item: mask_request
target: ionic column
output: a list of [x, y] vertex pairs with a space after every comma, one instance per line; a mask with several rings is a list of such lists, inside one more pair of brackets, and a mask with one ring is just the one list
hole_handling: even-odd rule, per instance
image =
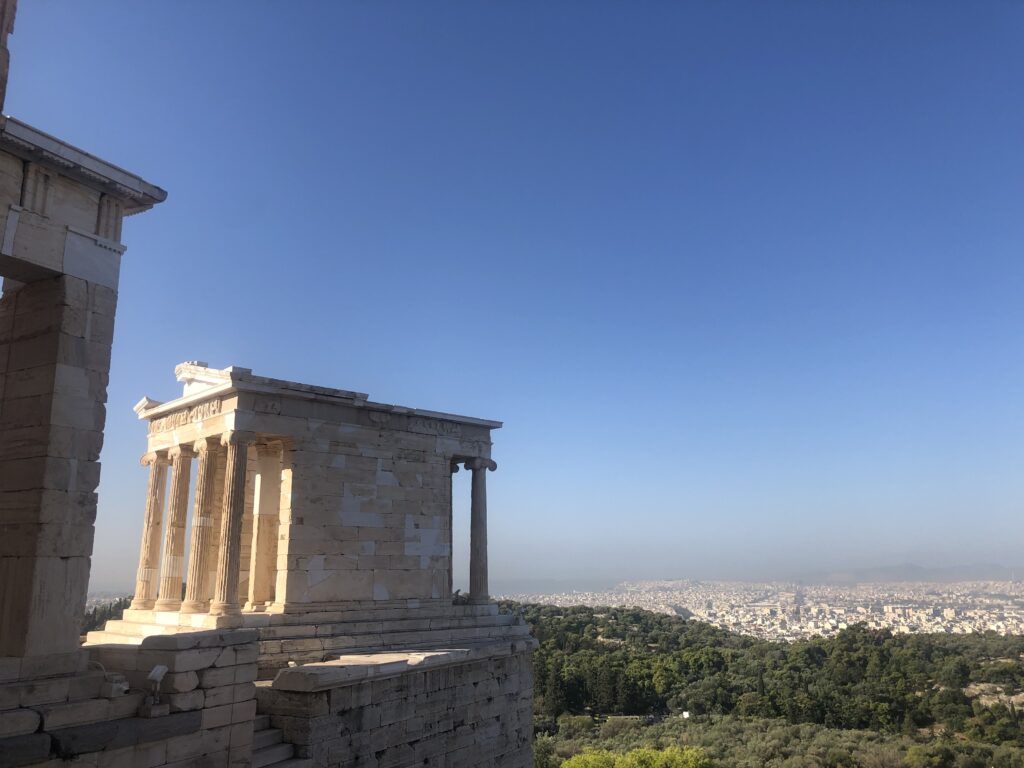
[[256, 446], [258, 473], [255, 479], [252, 547], [249, 568], [249, 585], [247, 610], [264, 610], [273, 599], [276, 579], [277, 537], [279, 521], [282, 464], [281, 445], [277, 444]]
[[[448, 486], [449, 494], [448, 498], [447, 533], [447, 541], [449, 557], [448, 559], [447, 584], [447, 590], [446, 595], [454, 598], [454, 486], [453, 477]], [[458, 460], [453, 459], [450, 464], [450, 471], [453, 476], [460, 469]]]
[[210, 606], [211, 616], [240, 614], [238, 595], [242, 520], [244, 512], [247, 457], [248, 444], [252, 437], [251, 433], [227, 432], [222, 437], [222, 444], [226, 446], [226, 463], [222, 510], [222, 522], [220, 534], [220, 553], [213, 599]]
[[204, 438], [197, 441], [194, 447], [199, 458], [197, 471], [190, 544], [190, 552], [185, 597], [181, 607], [182, 613], [201, 613], [207, 610], [209, 602], [209, 578], [210, 566], [208, 562], [211, 552], [210, 542], [215, 539], [218, 532], [213, 529], [215, 511], [216, 483], [216, 468], [219, 438]]
[[489, 603], [488, 574], [486, 472], [496, 470], [497, 465], [493, 460], [482, 458], [475, 458], [465, 461], [466, 468], [472, 470], [471, 496], [470, 584], [469, 598], [472, 603]]
[[208, 539], [207, 553], [205, 560], [207, 567], [207, 574], [205, 580], [206, 591], [202, 596], [203, 603], [208, 606], [212, 599], [217, 577], [221, 545], [220, 535], [223, 517], [223, 492], [225, 475], [226, 453], [221, 446], [216, 452], [216, 476], [215, 480], [212, 509], [212, 534]]
[[159, 596], [153, 609], [160, 611], [177, 611], [181, 605], [184, 564], [184, 548], [190, 478], [191, 460], [194, 454], [191, 448], [184, 446], [177, 446], [167, 451], [171, 460], [172, 476], [168, 505], [168, 513], [164, 541]]
[[153, 609], [157, 596], [159, 581], [161, 535], [167, 464], [167, 457], [155, 451], [142, 457], [141, 462], [143, 466], [149, 466], [149, 474], [146, 505], [135, 591], [131, 605], [131, 609], [144, 610]]

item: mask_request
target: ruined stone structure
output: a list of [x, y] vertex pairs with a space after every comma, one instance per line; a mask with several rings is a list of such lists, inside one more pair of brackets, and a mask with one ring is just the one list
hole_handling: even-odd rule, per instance
[[165, 198], [165, 192], [122, 170], [10, 117], [0, 129], [0, 273], [5, 277], [0, 308], [0, 606], [0, 657], [76, 653], [88, 582], [108, 376], [121, 256], [126, 249], [120, 242], [122, 217], [148, 209]]
[[[502, 426], [497, 422], [370, 402], [365, 394], [261, 377], [244, 368], [212, 369], [201, 363], [184, 363], [175, 370], [184, 395], [164, 404], [144, 397], [135, 410], [148, 424], [148, 447], [143, 458], [149, 477], [135, 599], [123, 619], [89, 634], [88, 646], [125, 649], [155, 636], [180, 635], [202, 629], [254, 628], [258, 637], [259, 710], [294, 752], [318, 765], [491, 765], [529, 765], [532, 726], [530, 660], [533, 643], [523, 622], [498, 612], [487, 596], [486, 474], [498, 467], [491, 457], [491, 430]], [[452, 473], [462, 466], [472, 472], [470, 590], [467, 601], [452, 599]]]
[[[184, 396], [166, 404], [144, 398], [135, 409], [148, 424], [148, 449], [142, 460], [150, 473], [135, 599], [124, 620], [108, 630], [135, 636], [193, 627], [267, 626], [293, 621], [278, 616], [355, 609], [451, 607], [451, 473], [463, 465], [473, 474], [469, 603], [487, 606], [486, 473], [497, 468], [490, 456], [490, 431], [501, 423], [370, 402], [365, 394], [261, 377], [244, 368], [211, 369], [200, 363], [184, 363], [175, 370]], [[186, 531], [190, 485], [195, 486], [191, 523]], [[186, 539], [190, 542], [187, 565], [184, 556]]]
[[[0, 507], [0, 767], [85, 765], [106, 767], [213, 766], [528, 766], [531, 762], [531, 640], [524, 625], [489, 602], [487, 585], [486, 486], [493, 422], [373, 403], [362, 394], [258, 377], [243, 369], [213, 370], [197, 363], [178, 366], [184, 396], [168, 404], [143, 399], [136, 411], [149, 425], [147, 498], [140, 508], [144, 524], [134, 602], [123, 618], [90, 635], [84, 647], [79, 636], [88, 582], [120, 263], [122, 219], [165, 200], [165, 191], [122, 169], [14, 119], [0, 117]], [[473, 473], [471, 590], [468, 601], [451, 595], [451, 472], [463, 466]], [[16, 0], [0, 0], [0, 107], [6, 90], [7, 38], [14, 25]]]

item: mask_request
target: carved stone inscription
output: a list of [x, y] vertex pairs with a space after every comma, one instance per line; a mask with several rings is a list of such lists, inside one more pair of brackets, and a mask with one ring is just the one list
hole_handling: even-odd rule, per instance
[[222, 409], [222, 403], [219, 399], [174, 412], [154, 420], [150, 424], [149, 430], [150, 434], [166, 431], [203, 420], [220, 414]]
[[410, 418], [409, 427], [410, 431], [429, 434], [433, 434], [451, 437], [456, 437], [461, 435], [461, 426], [456, 423], [427, 418], [417, 417]]
[[258, 413], [262, 413], [274, 415], [279, 415], [281, 412], [281, 405], [278, 400], [267, 398], [258, 398], [254, 404], [254, 411]]

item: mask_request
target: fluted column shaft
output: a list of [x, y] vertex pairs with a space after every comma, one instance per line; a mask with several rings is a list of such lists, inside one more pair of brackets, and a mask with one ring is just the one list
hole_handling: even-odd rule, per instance
[[466, 461], [466, 467], [472, 471], [471, 492], [471, 530], [470, 553], [470, 581], [469, 598], [472, 603], [484, 603], [489, 602], [488, 566], [486, 472], [496, 470], [497, 464], [489, 459], [475, 458]]
[[230, 615], [240, 613], [238, 594], [242, 522], [244, 511], [248, 443], [252, 437], [247, 433], [229, 432], [222, 435], [222, 444], [226, 446], [226, 462], [222, 516], [220, 551], [215, 588], [210, 610], [211, 615]]
[[215, 467], [211, 464], [211, 469], [215, 469], [216, 476], [214, 482], [215, 491], [212, 500], [212, 534], [209, 538], [206, 557], [207, 571], [205, 582], [206, 591], [202, 596], [204, 603], [208, 606], [212, 599], [217, 577], [221, 545], [220, 539], [223, 515], [223, 494], [226, 459], [225, 451], [221, 445], [216, 453]]
[[190, 544], [190, 551], [185, 596], [180, 610], [184, 613], [198, 613], [207, 611], [210, 591], [208, 584], [210, 568], [208, 561], [212, 550], [210, 543], [219, 533], [213, 529], [215, 509], [216, 485], [216, 467], [219, 439], [204, 438], [196, 442], [195, 448], [198, 458]]
[[249, 585], [247, 610], [263, 610], [273, 600], [276, 577], [277, 542], [279, 521], [282, 463], [281, 443], [268, 444], [256, 447], [258, 473], [255, 479], [253, 521], [253, 543], [249, 566]]
[[169, 450], [168, 454], [171, 460], [172, 477], [168, 505], [168, 511], [164, 541], [159, 596], [154, 608], [161, 611], [175, 611], [180, 608], [182, 596], [182, 582], [184, 571], [184, 551], [191, 464], [191, 460], [194, 454], [190, 447], [178, 446]]
[[163, 520], [163, 510], [167, 465], [166, 457], [157, 453], [149, 453], [142, 458], [142, 464], [149, 467], [148, 487], [136, 585], [131, 608], [142, 610], [153, 609], [158, 594], [160, 563], [161, 535]]
[[[454, 488], [454, 482], [452, 478], [449, 483], [448, 490], [448, 506], [449, 510], [447, 530], [447, 543], [449, 556], [447, 586], [446, 594], [454, 598]], [[453, 460], [450, 465], [450, 470], [452, 476], [459, 471], [459, 464], [458, 460]]]

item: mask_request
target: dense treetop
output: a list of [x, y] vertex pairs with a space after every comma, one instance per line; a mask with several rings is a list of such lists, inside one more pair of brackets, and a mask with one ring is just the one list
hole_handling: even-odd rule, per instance
[[954, 738], [959, 741], [994, 746], [1024, 746], [1024, 730], [1013, 699], [1024, 690], [1024, 637], [988, 634], [962, 635], [897, 635], [856, 625], [834, 637], [786, 644], [743, 637], [701, 623], [635, 609], [519, 605], [540, 644], [535, 657], [536, 711], [554, 733], [554, 719], [562, 715], [638, 715], [653, 719], [686, 711], [696, 718], [720, 715], [781, 720], [794, 724], [814, 724], [836, 729], [866, 730], [921, 739]]

